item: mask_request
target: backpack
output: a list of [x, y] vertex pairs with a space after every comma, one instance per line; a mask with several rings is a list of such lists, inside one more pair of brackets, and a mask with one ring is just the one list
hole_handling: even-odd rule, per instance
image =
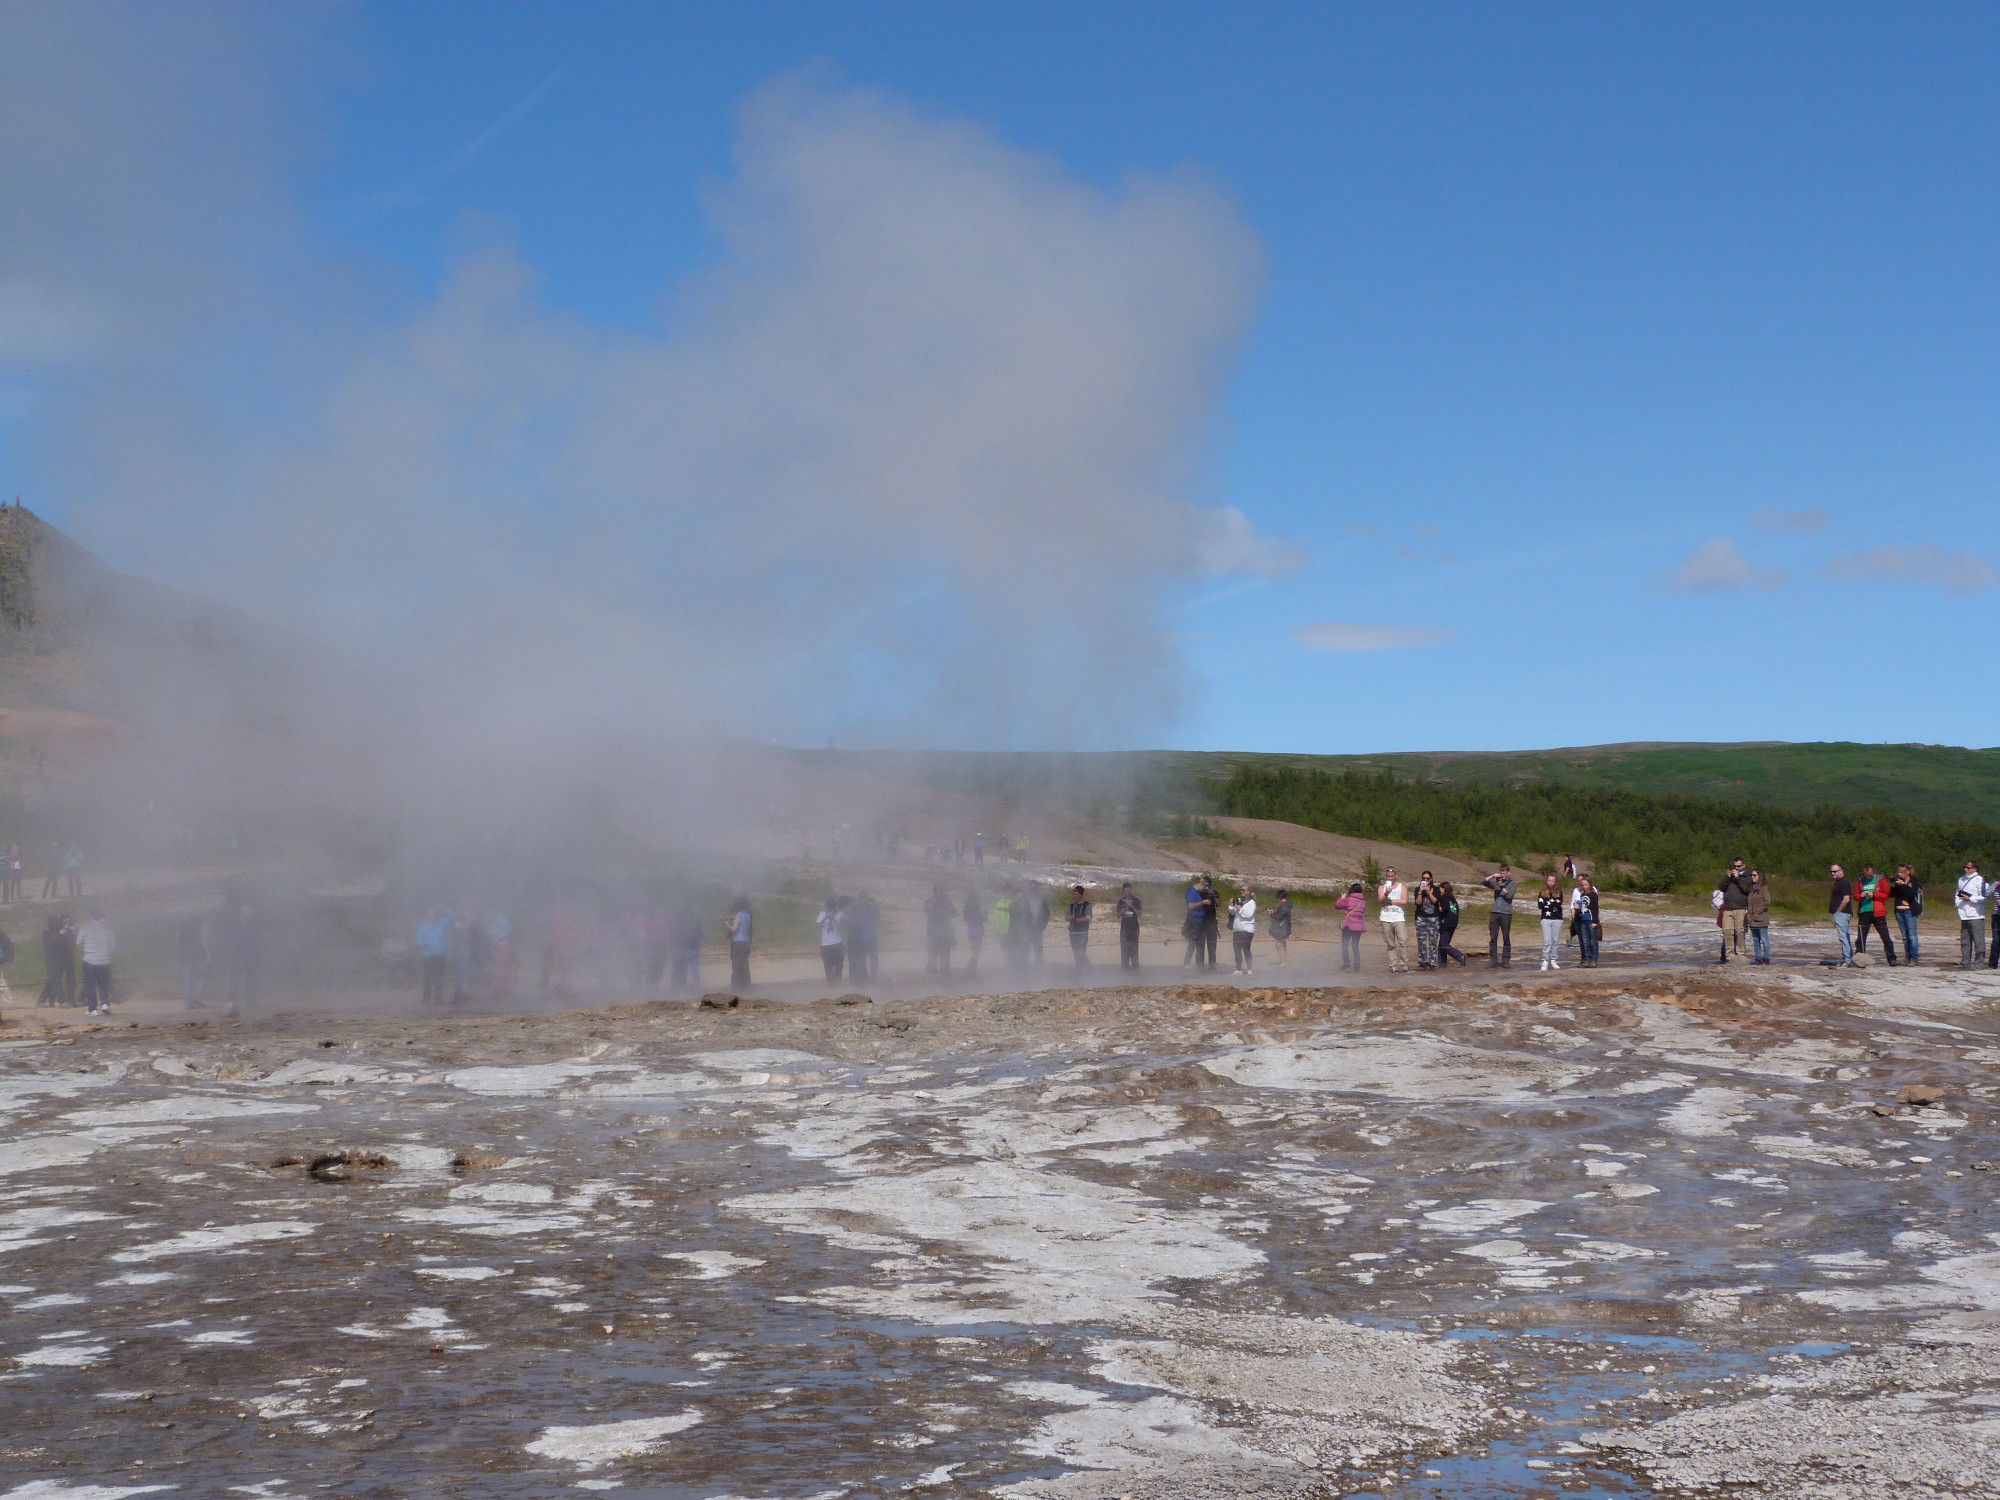
[[1910, 908], [1913, 916], [1921, 917], [1924, 909], [1924, 894], [1922, 886], [1914, 880], [1911, 882], [1912, 890]]

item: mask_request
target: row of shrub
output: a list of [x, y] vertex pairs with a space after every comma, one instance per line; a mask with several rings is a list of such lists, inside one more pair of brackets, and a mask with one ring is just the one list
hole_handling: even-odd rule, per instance
[[1229, 815], [1282, 820], [1339, 834], [1456, 851], [1484, 860], [1571, 855], [1590, 858], [1613, 890], [1661, 891], [1710, 886], [1737, 855], [1776, 878], [1823, 881], [1832, 862], [1856, 873], [1866, 860], [1885, 872], [1909, 862], [1926, 884], [1951, 883], [1966, 857], [1977, 859], [1990, 878], [2000, 870], [2000, 828], [1975, 819], [1926, 819], [1878, 806], [1826, 806], [1804, 813], [1757, 804], [1546, 783], [1498, 787], [1466, 786], [1379, 774], [1243, 766], [1212, 791], [1216, 810]]

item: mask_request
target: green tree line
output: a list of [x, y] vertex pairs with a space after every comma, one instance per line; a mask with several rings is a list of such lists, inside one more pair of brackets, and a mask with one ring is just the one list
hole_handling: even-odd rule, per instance
[[1458, 851], [1486, 860], [1569, 854], [1588, 857], [1609, 874], [1603, 883], [1613, 889], [1667, 891], [1689, 884], [1707, 887], [1736, 855], [1774, 876], [1823, 881], [1832, 862], [1856, 872], [1865, 860], [1886, 871], [1910, 862], [1926, 884], [1949, 883], [1966, 857], [1976, 858], [1991, 877], [2000, 851], [2000, 829], [1979, 820], [1921, 818], [1879, 806], [1824, 806], [1805, 813], [1756, 804], [1547, 783], [1492, 787], [1441, 784], [1377, 774], [1240, 766], [1214, 793], [1219, 810], [1230, 815], [1281, 820], [1345, 835]]

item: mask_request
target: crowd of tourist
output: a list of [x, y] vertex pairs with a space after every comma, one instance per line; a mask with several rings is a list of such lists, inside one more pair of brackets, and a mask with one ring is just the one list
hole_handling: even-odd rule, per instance
[[[976, 831], [969, 836], [961, 835], [947, 841], [926, 843], [922, 857], [927, 860], [984, 865], [987, 859], [988, 841], [983, 831]], [[1031, 841], [1027, 832], [1001, 833], [995, 841], [996, 859], [1001, 860], [1011, 857], [1014, 862], [1024, 864], [1029, 860]], [[891, 833], [888, 852], [893, 855], [901, 837], [900, 833]]]
[[[703, 946], [726, 941], [733, 990], [749, 987], [755, 914], [748, 894], [737, 894], [720, 917], [694, 900], [636, 899], [622, 907], [559, 899], [520, 922], [508, 913], [463, 902], [430, 906], [407, 937], [383, 941], [380, 954], [392, 982], [413, 984], [425, 1008], [512, 997], [524, 968], [536, 974], [542, 994], [694, 992], [702, 987]], [[1139, 970], [1145, 903], [1127, 881], [1101, 913], [1087, 886], [1075, 883], [1057, 901], [1042, 880], [967, 874], [956, 893], [936, 882], [922, 910], [926, 976], [977, 975], [989, 938], [1008, 972], [1042, 967], [1047, 929], [1060, 914], [1076, 971], [1092, 966], [1094, 935], [1115, 931], [1119, 969]], [[1411, 882], [1390, 866], [1368, 887], [1356, 880], [1334, 898], [1341, 972], [1361, 972], [1371, 901], [1388, 973], [1429, 972], [1471, 962], [1458, 943], [1464, 892], [1425, 869]], [[1598, 967], [1604, 934], [1603, 897], [1591, 873], [1567, 859], [1523, 880], [1505, 862], [1478, 882], [1487, 906], [1487, 966], [1511, 968], [1516, 910], [1532, 902], [1540, 971]], [[1226, 930], [1232, 975], [1253, 975], [1263, 938], [1279, 968], [1288, 967], [1295, 915], [1292, 894], [1280, 886], [1267, 904], [1245, 883], [1229, 895], [1204, 875], [1188, 883], [1179, 906], [1180, 967], [1206, 972], [1219, 969]], [[182, 1004], [197, 1011], [218, 991], [231, 1016], [257, 1006], [265, 957], [266, 921], [255, 901], [232, 895], [217, 908], [185, 914], [174, 935]], [[1924, 887], [1910, 864], [1885, 872], [1864, 861], [1856, 874], [1830, 866], [1827, 910], [1838, 948], [1822, 963], [1853, 966], [1867, 956], [1871, 937], [1889, 967], [1920, 962]], [[117, 939], [104, 910], [93, 905], [80, 925], [66, 909], [48, 912], [40, 935], [44, 977], [39, 1004], [109, 1014]], [[1768, 875], [1738, 858], [1725, 870], [1711, 895], [1719, 962], [1773, 963], [1773, 891]], [[813, 919], [823, 977], [861, 984], [880, 978], [883, 913], [874, 894], [825, 894]], [[1951, 895], [1960, 927], [1959, 966], [2000, 969], [2000, 889], [1967, 858]], [[0, 890], [19, 900], [19, 848], [0, 847]], [[983, 834], [942, 857], [983, 864]], [[63, 858], [80, 891], [81, 855], [72, 849]]]
[[48, 844], [32, 854], [17, 841], [0, 847], [0, 904], [10, 904], [25, 900], [24, 884], [35, 872], [42, 875], [41, 900], [60, 899], [66, 890], [68, 899], [78, 900], [83, 896], [84, 860], [81, 847], [77, 842]]

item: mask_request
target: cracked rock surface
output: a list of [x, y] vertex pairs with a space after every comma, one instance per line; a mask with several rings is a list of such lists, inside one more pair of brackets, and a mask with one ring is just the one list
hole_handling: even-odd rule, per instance
[[541, 1495], [600, 1489], [673, 1498], [987, 1494], [1015, 1497], [1670, 1494], [2000, 1495], [2000, 1226], [1992, 1208], [1996, 980], [1940, 971], [1715, 976], [1579, 975], [1391, 990], [1098, 989], [822, 1006], [644, 1004], [555, 1015], [78, 1029], [0, 1043], [0, 1495]]

